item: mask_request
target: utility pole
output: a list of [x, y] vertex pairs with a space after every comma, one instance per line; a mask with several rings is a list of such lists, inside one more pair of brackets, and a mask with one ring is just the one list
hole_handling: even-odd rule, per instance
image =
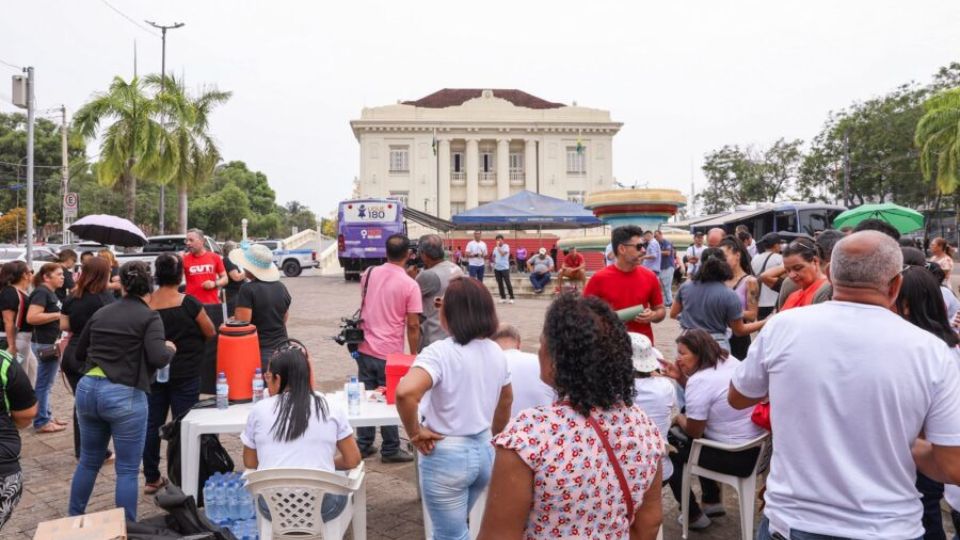
[[31, 66], [24, 69], [27, 75], [27, 175], [26, 244], [26, 260], [28, 268], [32, 268], [33, 256], [32, 246], [34, 238], [34, 149], [35, 93], [35, 83], [34, 68]]
[[[161, 86], [161, 95], [165, 89], [165, 46], [166, 34], [168, 29], [176, 29], [182, 27], [186, 23], [174, 23], [171, 25], [160, 25], [151, 21], [144, 21], [150, 25], [161, 30], [162, 48]], [[165, 184], [161, 183], [160, 187], [159, 208], [159, 232], [161, 235], [165, 233]], [[163, 126], [163, 117], [160, 122]]]
[[850, 207], [849, 190], [850, 171], [849, 152], [849, 130], [844, 132], [844, 176], [843, 193], [844, 207]]
[[61, 112], [62, 117], [61, 140], [62, 159], [61, 178], [61, 191], [62, 213], [62, 241], [65, 245], [70, 243], [68, 227], [68, 220], [66, 208], [66, 198], [69, 187], [68, 140], [67, 130], [68, 130], [67, 118], [65, 105], [61, 105]]

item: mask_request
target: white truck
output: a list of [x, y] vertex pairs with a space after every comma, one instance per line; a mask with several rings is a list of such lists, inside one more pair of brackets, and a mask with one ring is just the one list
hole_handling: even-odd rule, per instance
[[[153, 269], [153, 264], [157, 256], [162, 253], [171, 252], [181, 253], [186, 250], [185, 235], [164, 235], [148, 237], [147, 242], [139, 252], [131, 253], [117, 253], [116, 256], [120, 264], [133, 260], [138, 260], [146, 262], [149, 266], [152, 273]], [[208, 236], [205, 239], [206, 250], [222, 255], [222, 251], [216, 241]]]
[[319, 262], [316, 250], [306, 248], [302, 249], [286, 250], [282, 240], [259, 240], [252, 243], [263, 245], [267, 247], [273, 252], [274, 258], [274, 262], [281, 270], [286, 277], [298, 277], [302, 272], [303, 268], [314, 268], [319, 267]]

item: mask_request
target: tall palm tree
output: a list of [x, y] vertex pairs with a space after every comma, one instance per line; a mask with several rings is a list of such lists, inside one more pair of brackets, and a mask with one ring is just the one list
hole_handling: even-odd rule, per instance
[[922, 172], [928, 180], [936, 180], [937, 189], [934, 216], [939, 217], [939, 209], [942, 195], [953, 193], [960, 183], [960, 87], [935, 94], [924, 103], [924, 114], [917, 123], [914, 142], [920, 150], [920, 164]]
[[[179, 159], [179, 146], [172, 144], [170, 135], [157, 120], [160, 103], [145, 93], [140, 78], [134, 77], [128, 82], [115, 76], [107, 92], [94, 94], [93, 99], [80, 108], [74, 116], [74, 123], [79, 133], [87, 140], [101, 134], [102, 142], [96, 169], [99, 181], [102, 185], [114, 186], [119, 182], [124, 192], [125, 218], [135, 221], [137, 178], [148, 178], [164, 181], [173, 174]], [[101, 129], [101, 124], [109, 124]]]
[[188, 221], [188, 192], [209, 180], [221, 159], [221, 155], [215, 141], [209, 133], [209, 117], [214, 107], [226, 102], [232, 96], [231, 92], [205, 88], [196, 96], [191, 96], [185, 88], [183, 79], [178, 80], [171, 76], [151, 75], [146, 78], [146, 84], [157, 91], [157, 98], [166, 119], [165, 125], [177, 149], [179, 157], [175, 173], [167, 179], [176, 184], [178, 195], [178, 227], [182, 235], [186, 233]]

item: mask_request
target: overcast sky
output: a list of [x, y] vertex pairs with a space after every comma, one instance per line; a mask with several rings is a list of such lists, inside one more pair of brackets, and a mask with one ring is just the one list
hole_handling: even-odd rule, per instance
[[[911, 80], [926, 82], [938, 67], [960, 58], [960, 1], [907, 2], [901, 0], [609, 2], [599, 1], [355, 1], [349, 2], [283, 1], [107, 0], [134, 21], [185, 22], [186, 27], [168, 32], [167, 67], [191, 85], [214, 84], [235, 94], [213, 117], [212, 128], [226, 160], [241, 160], [267, 175], [281, 203], [296, 199], [324, 215], [348, 194], [359, 169], [359, 148], [348, 124], [363, 108], [419, 98], [443, 87], [517, 88], [549, 100], [609, 110], [624, 127], [614, 140], [614, 176], [621, 182], [690, 190], [691, 173], [702, 188], [700, 166], [704, 153], [728, 143], [767, 145], [780, 137], [810, 139], [818, 132], [829, 112], [882, 93]], [[136, 40], [140, 73], [160, 71], [161, 40], [120, 15], [103, 0], [32, 0], [0, 3], [0, 61], [36, 67], [38, 106], [78, 109], [94, 92], [104, 90], [114, 75], [131, 76]], [[9, 82], [0, 81], [0, 111], [11, 112]], [[16, 71], [0, 64], [2, 78]]]

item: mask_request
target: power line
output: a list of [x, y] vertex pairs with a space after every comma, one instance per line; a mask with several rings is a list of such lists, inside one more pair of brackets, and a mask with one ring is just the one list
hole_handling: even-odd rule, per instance
[[6, 61], [0, 59], [0, 64], [2, 64], [9, 67], [22, 72], [23, 68], [22, 67]]
[[107, 6], [112, 10], [126, 19], [130, 22], [135, 25], [142, 30], [155, 37], [161, 37], [154, 32], [131, 17], [127, 15], [111, 4], [106, 0], [101, 0], [101, 2]]

